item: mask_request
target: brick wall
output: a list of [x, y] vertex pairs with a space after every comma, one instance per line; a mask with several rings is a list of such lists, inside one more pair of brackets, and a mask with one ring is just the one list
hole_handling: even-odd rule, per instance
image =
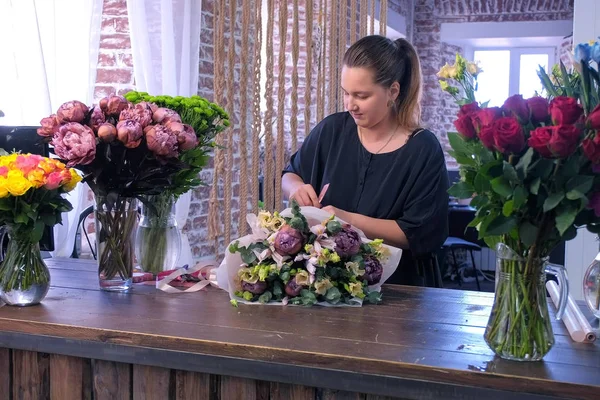
[[[451, 1], [447, 0], [415, 0], [413, 42], [421, 58], [424, 80], [424, 97], [423, 118], [425, 125], [437, 134], [445, 150], [449, 148], [446, 134], [452, 127], [452, 117], [456, 112], [456, 107], [453, 102], [452, 98], [440, 91], [436, 74], [440, 67], [447, 61], [452, 61], [453, 53], [459, 49], [444, 42], [440, 35], [441, 24], [445, 22], [457, 23], [462, 22], [542, 21], [567, 20], [573, 19], [573, 0], [514, 0], [510, 1], [498, 0], [482, 0], [478, 1], [464, 0]], [[447, 164], [448, 168], [456, 168], [456, 164], [450, 156], [446, 155]]]

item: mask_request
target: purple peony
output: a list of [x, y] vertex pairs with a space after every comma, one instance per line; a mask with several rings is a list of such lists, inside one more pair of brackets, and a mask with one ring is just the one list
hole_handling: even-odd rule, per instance
[[37, 129], [38, 135], [48, 137], [52, 137], [57, 131], [60, 125], [57, 119], [56, 114], [53, 114], [48, 117], [43, 118], [40, 122], [41, 127]]
[[138, 121], [130, 120], [122, 120], [124, 121], [119, 121], [116, 127], [117, 131], [117, 136], [118, 140], [124, 144], [128, 148], [134, 148], [138, 147], [141, 141], [143, 134], [142, 128]]
[[285, 287], [285, 292], [288, 296], [292, 297], [295, 297], [299, 295], [304, 287], [303, 285], [299, 285], [297, 282], [295, 277], [289, 281], [288, 282]]
[[295, 255], [301, 250], [304, 245], [304, 235], [299, 231], [295, 229], [288, 225], [283, 225], [276, 235], [274, 243], [274, 246], [277, 252], [282, 255]]
[[261, 294], [265, 292], [267, 288], [267, 283], [264, 281], [257, 281], [257, 282], [253, 284], [245, 281], [241, 281], [241, 286], [244, 291], [247, 291], [254, 294]]
[[94, 160], [96, 152], [96, 139], [92, 130], [88, 127], [75, 122], [71, 122], [61, 126], [53, 138], [51, 143], [57, 156], [66, 161], [68, 167], [72, 167], [77, 164], [82, 165], [90, 164]]
[[360, 249], [361, 240], [359, 235], [356, 231], [352, 229], [350, 225], [343, 225], [342, 230], [332, 236], [335, 242], [335, 250], [340, 257], [348, 257], [354, 255], [358, 253]]
[[98, 127], [97, 131], [97, 135], [100, 139], [102, 141], [108, 143], [112, 142], [116, 139], [117, 135], [117, 132], [116, 127], [109, 123], [103, 123]]
[[136, 121], [141, 125], [142, 129], [148, 126], [152, 121], [152, 110], [148, 103], [143, 102], [135, 105], [129, 104], [128, 108], [121, 111], [119, 119], [122, 120], [132, 120]]
[[148, 149], [154, 153], [155, 155], [167, 158], [177, 157], [178, 153], [178, 143], [176, 134], [174, 133], [166, 127], [161, 125], [154, 125], [146, 128], [144, 131], [146, 138]]
[[101, 125], [106, 122], [106, 118], [103, 112], [99, 106], [97, 106], [93, 108], [88, 125], [92, 130], [97, 131], [100, 125]]
[[61, 105], [58, 110], [56, 115], [59, 123], [75, 122], [80, 123], [84, 120], [89, 110], [87, 106], [81, 102], [76, 100], [67, 102]]
[[377, 258], [371, 255], [365, 257], [364, 262], [365, 272], [360, 278], [367, 281], [368, 285], [373, 285], [379, 283], [382, 277], [383, 272], [383, 268], [381, 264]]

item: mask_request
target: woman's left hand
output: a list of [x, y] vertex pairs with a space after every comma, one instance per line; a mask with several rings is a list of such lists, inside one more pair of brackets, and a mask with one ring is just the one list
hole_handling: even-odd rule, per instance
[[348, 212], [332, 206], [326, 206], [322, 208], [322, 209], [334, 215], [340, 219], [350, 224], [352, 224], [351, 220], [352, 220], [353, 213]]

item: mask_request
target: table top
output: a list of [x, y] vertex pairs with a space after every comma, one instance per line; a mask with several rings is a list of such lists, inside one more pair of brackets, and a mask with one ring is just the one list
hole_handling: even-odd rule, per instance
[[488, 398], [510, 399], [572, 398], [583, 399], [600, 398], [600, 344], [573, 343], [562, 321], [552, 321], [557, 343], [542, 362], [512, 362], [496, 358], [482, 338], [493, 300], [493, 294], [467, 291], [384, 285], [384, 304], [345, 308], [250, 305], [231, 306], [227, 292], [211, 287], [196, 293], [167, 294], [150, 286], [136, 285], [131, 293], [112, 293], [99, 290], [95, 262], [75, 259], [47, 259], [51, 272], [52, 286], [42, 305], [24, 308], [4, 306], [0, 308], [0, 347], [14, 348], [176, 368], [327, 387], [339, 385], [350, 390], [409, 398], [427, 392], [429, 396], [475, 398], [485, 394]]

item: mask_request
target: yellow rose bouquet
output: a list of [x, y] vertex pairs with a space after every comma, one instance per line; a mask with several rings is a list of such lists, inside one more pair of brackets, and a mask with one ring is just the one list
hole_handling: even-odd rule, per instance
[[81, 178], [73, 169], [67, 168], [61, 161], [31, 154], [8, 154], [0, 157], [0, 225], [3, 225], [9, 239], [7, 250], [0, 267], [0, 298], [9, 305], [30, 305], [39, 303], [45, 296], [49, 287], [50, 278], [48, 270], [41, 257], [39, 245], [45, 226], [53, 226], [61, 222], [61, 213], [72, 210], [72, 206], [62, 195], [72, 190]]

